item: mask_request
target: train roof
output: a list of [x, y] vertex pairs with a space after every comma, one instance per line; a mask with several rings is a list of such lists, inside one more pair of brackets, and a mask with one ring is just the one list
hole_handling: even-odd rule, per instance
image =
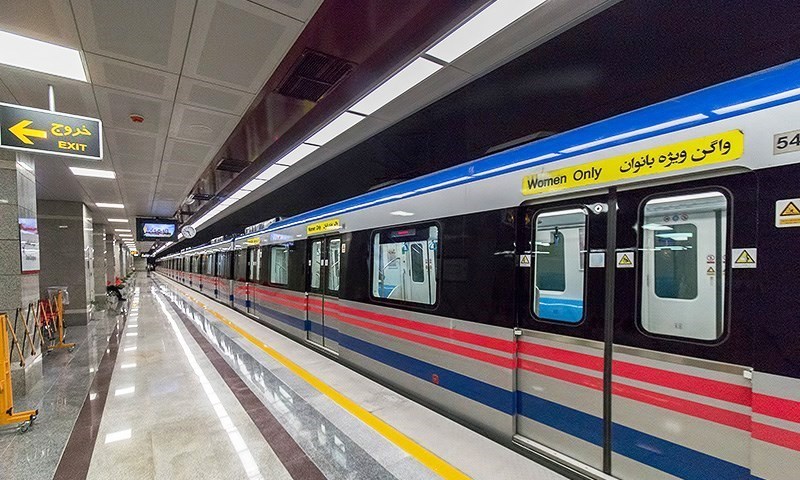
[[[423, 176], [290, 217], [274, 223], [264, 230], [235, 237], [242, 238], [279, 230], [406, 198], [511, 172], [558, 161], [623, 144], [768, 108], [800, 99], [800, 60], [793, 61], [600, 121]], [[190, 249], [197, 250], [210, 246], [204, 245]]]

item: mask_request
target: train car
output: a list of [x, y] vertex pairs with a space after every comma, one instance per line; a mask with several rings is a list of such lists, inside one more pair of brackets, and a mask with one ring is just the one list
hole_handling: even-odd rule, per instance
[[192, 271], [182, 283], [211, 295], [194, 269], [205, 255], [229, 255], [230, 273], [217, 270], [211, 276], [230, 280], [233, 297], [218, 299], [297, 340], [312, 346], [497, 440], [564, 465], [591, 478], [660, 479], [797, 478], [800, 462], [800, 231], [800, 61], [795, 61], [280, 221], [233, 239], [225, 252], [210, 244], [165, 257], [169, 276]]

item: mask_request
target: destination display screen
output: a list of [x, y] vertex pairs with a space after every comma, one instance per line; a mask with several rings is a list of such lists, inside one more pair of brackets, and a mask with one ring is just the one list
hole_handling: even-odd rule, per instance
[[136, 230], [137, 241], [168, 240], [177, 240], [177, 222], [172, 220], [164, 220], [148, 218], [136, 218], [137, 227]]

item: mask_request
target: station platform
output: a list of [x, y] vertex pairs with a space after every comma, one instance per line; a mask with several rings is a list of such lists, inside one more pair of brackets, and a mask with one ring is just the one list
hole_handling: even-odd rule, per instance
[[5, 430], [0, 437], [0, 478], [9, 479], [322, 479], [524, 478], [553, 480], [565, 477], [463, 426], [226, 307], [156, 274], [150, 278], [138, 273], [127, 313], [102, 315], [85, 327], [73, 327], [68, 334], [79, 344], [74, 353], [58, 352], [44, 358], [45, 379], [39, 388], [16, 400], [17, 408], [40, 408], [40, 417], [25, 435]]

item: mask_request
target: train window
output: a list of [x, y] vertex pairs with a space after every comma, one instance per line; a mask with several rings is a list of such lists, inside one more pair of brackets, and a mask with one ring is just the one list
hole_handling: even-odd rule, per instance
[[340, 281], [341, 239], [332, 239], [329, 241], [328, 258], [328, 272], [326, 290], [335, 292], [339, 290]]
[[407, 227], [379, 232], [374, 237], [374, 243], [372, 263], [373, 276], [372, 293], [374, 297], [384, 299], [429, 305], [436, 304], [439, 230], [435, 225], [421, 228]]
[[288, 285], [288, 267], [289, 251], [287, 246], [272, 246], [270, 254], [270, 283], [277, 285]]
[[533, 312], [536, 317], [543, 320], [576, 323], [580, 322], [584, 315], [584, 298], [585, 272], [582, 268], [581, 258], [585, 255], [585, 234], [587, 215], [584, 209], [572, 209], [549, 211], [538, 214], [535, 218], [533, 269]]
[[257, 247], [248, 249], [249, 264], [248, 275], [248, 281], [258, 283], [260, 282], [261, 260], [261, 249]]
[[244, 282], [247, 280], [247, 251], [243, 249], [235, 250], [234, 257], [234, 280]]
[[321, 284], [322, 266], [322, 241], [315, 241], [312, 243], [311, 260], [311, 289], [320, 289]]
[[720, 192], [712, 191], [650, 199], [644, 205], [641, 222], [642, 254], [641, 276], [642, 280], [641, 326], [645, 331], [656, 334], [701, 340], [716, 340], [722, 335], [725, 282], [725, 253], [727, 249], [727, 198]]

